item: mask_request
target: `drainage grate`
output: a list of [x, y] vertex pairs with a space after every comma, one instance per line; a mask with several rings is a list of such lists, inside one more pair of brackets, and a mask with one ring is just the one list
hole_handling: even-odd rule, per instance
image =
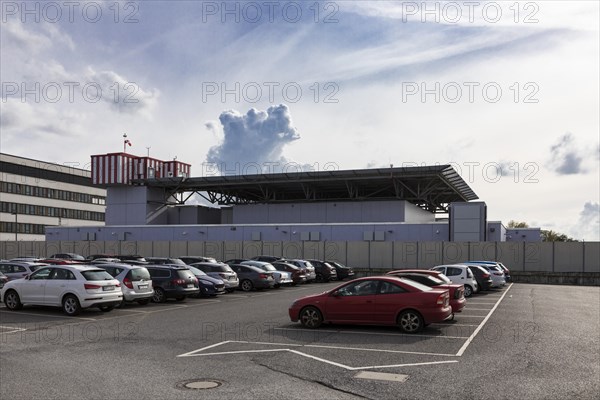
[[222, 385], [222, 382], [212, 379], [192, 379], [194, 380], [189, 380], [178, 382], [176, 386], [178, 389], [191, 390], [198, 390], [213, 389], [218, 387]]

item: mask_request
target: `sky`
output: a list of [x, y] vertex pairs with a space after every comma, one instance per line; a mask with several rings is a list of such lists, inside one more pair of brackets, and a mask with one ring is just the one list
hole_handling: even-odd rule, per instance
[[124, 132], [132, 143], [127, 152], [167, 160], [176, 158], [192, 165], [192, 176], [282, 171], [376, 168], [452, 164], [488, 208], [489, 221], [519, 221], [588, 241], [600, 241], [599, 3], [595, 1], [473, 2], [325, 1], [120, 1], [27, 2], [2, 0], [0, 32], [0, 152], [89, 169], [90, 155], [122, 151]]

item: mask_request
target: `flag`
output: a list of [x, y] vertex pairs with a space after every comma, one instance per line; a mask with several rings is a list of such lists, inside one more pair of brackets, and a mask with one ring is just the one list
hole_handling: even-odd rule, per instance
[[126, 144], [130, 146], [132, 146], [132, 142], [131, 144], [130, 140], [127, 139], [123, 142]]

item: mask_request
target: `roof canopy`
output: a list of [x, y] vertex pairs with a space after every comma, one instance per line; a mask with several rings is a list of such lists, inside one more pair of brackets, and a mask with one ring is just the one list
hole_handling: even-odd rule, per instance
[[474, 200], [479, 198], [450, 165], [416, 167], [346, 170], [219, 176], [188, 178], [166, 178], [138, 180], [133, 183], [162, 188], [172, 195], [181, 194], [188, 192], [198, 193], [212, 203], [224, 205], [258, 203], [382, 200], [405, 200], [431, 212], [444, 213], [448, 211], [448, 203], [453, 202]]

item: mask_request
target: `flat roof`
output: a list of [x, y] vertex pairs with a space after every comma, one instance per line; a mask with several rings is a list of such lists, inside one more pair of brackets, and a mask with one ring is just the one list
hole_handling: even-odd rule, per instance
[[446, 165], [368, 169], [259, 174], [200, 177], [182, 177], [136, 180], [132, 183], [151, 187], [162, 188], [172, 195], [190, 192], [198, 193], [212, 203], [224, 205], [260, 203], [318, 202], [326, 201], [405, 200], [433, 213], [447, 213], [449, 203], [475, 200], [479, 198], [450, 164]]

